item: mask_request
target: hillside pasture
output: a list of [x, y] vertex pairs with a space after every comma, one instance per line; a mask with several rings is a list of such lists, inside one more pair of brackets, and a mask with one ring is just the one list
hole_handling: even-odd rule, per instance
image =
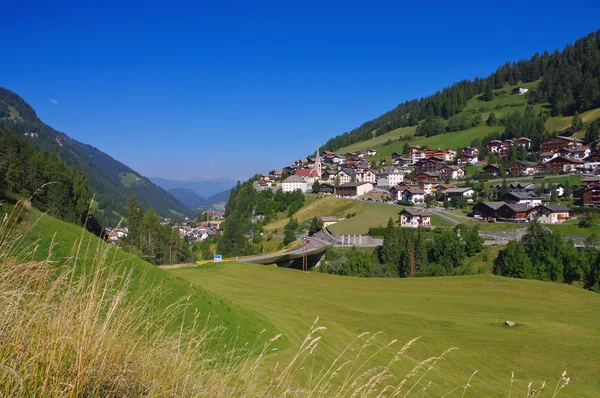
[[[328, 328], [320, 332], [323, 337], [311, 361], [305, 363], [295, 376], [300, 380], [307, 380], [311, 371], [316, 374], [322, 363], [330, 363], [359, 334], [365, 332], [383, 332], [359, 358], [371, 366], [385, 364], [401, 346], [417, 336], [421, 336], [392, 368], [399, 381], [418, 361], [440, 354], [453, 346], [459, 349], [446, 355], [417, 387], [422, 388], [432, 382], [426, 393], [432, 396], [441, 396], [458, 386], [465, 384], [474, 371], [479, 370], [465, 396], [506, 397], [513, 371], [515, 376], [512, 392], [524, 396], [530, 381], [536, 389], [545, 380], [550, 380], [551, 391], [564, 369], [570, 373], [571, 381], [561, 396], [596, 397], [600, 388], [600, 368], [591, 365], [600, 355], [600, 318], [595, 315], [600, 303], [600, 295], [577, 287], [537, 281], [512, 279], [487, 275], [406, 279], [369, 279], [337, 276], [250, 264], [222, 263], [193, 268], [169, 271], [191, 283], [266, 317], [289, 338], [293, 346], [299, 346], [313, 322], [319, 317], [318, 325]], [[293, 356], [294, 350], [283, 350], [272, 357], [270, 363], [285, 363]], [[506, 320], [516, 321], [517, 327], [511, 329], [503, 325]], [[384, 344], [393, 339], [399, 340], [392, 348], [385, 348]], [[378, 349], [382, 350], [369, 361], [368, 357]], [[350, 355], [358, 354], [359, 346]]]

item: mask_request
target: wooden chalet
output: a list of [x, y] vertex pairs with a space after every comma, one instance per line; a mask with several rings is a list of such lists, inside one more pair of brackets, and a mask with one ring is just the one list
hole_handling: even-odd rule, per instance
[[575, 169], [582, 168], [584, 163], [583, 161], [563, 156], [558, 156], [545, 163], [545, 167], [546, 171], [551, 172], [570, 171], [574, 171]]
[[545, 141], [541, 143], [540, 148], [540, 152], [555, 152], [561, 149], [569, 147], [575, 147], [582, 144], [583, 141], [574, 137], [554, 136]]

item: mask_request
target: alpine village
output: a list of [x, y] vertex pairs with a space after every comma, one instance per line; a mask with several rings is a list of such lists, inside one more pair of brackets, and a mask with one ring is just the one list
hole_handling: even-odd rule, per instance
[[[290, 158], [261, 169], [249, 162], [224, 189], [216, 180], [180, 181], [146, 177], [96, 147], [81, 142], [43, 122], [30, 104], [16, 92], [0, 87], [0, 396], [12, 397], [259, 397], [391, 397], [395, 396], [502, 397], [600, 397], [600, 35], [599, 29], [558, 50], [503, 64], [488, 76], [461, 80], [425, 97], [405, 101], [378, 117], [338, 136], [324, 136], [306, 145], [311, 153], [301, 154], [284, 139], [268, 143]], [[221, 137], [222, 144], [197, 151], [193, 157], [208, 163], [212, 155], [227, 156], [228, 137]], [[137, 142], [122, 151], [142, 151], [145, 143]], [[185, 150], [165, 145], [162, 153]], [[58, 109], [58, 99], [46, 106]]]

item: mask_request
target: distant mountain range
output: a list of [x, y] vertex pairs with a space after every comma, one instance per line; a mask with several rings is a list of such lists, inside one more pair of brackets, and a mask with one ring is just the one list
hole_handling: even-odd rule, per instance
[[114, 211], [126, 215], [125, 207], [132, 193], [135, 193], [143, 207], [152, 206], [159, 215], [167, 217], [173, 217], [194, 216], [194, 211], [148, 179], [122, 163], [96, 148], [73, 139], [61, 132], [57, 131], [40, 120], [35, 111], [27, 102], [18, 95], [7, 89], [0, 87], [0, 124], [9, 130], [22, 135], [39, 147], [51, 152], [56, 152], [67, 165], [75, 167], [81, 167], [85, 173], [90, 191], [96, 194], [96, 200], [110, 205]]
[[187, 206], [193, 209], [197, 209], [206, 208], [218, 203], [226, 202], [228, 199], [230, 194], [230, 190], [226, 190], [211, 196], [207, 198], [202, 197], [196, 194], [192, 189], [179, 187], [177, 188], [173, 188], [168, 190], [169, 193]]
[[228, 191], [236, 185], [237, 181], [228, 177], [202, 177], [191, 179], [172, 180], [158, 177], [150, 177], [150, 180], [155, 184], [168, 191], [177, 188], [184, 188], [193, 191], [197, 195], [203, 198], [207, 198], [225, 191]]

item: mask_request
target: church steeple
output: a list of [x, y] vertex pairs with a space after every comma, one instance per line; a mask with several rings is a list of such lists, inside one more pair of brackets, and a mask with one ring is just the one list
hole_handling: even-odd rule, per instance
[[320, 157], [319, 152], [319, 146], [317, 145], [316, 155], [315, 164], [315, 169], [317, 172], [320, 178], [322, 174], [322, 166]]

